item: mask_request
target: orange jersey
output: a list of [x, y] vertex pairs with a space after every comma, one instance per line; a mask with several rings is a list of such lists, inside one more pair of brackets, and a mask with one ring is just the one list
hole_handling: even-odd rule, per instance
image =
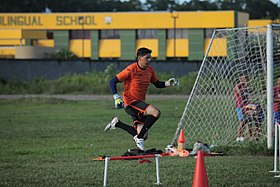
[[138, 65], [137, 63], [134, 63], [128, 66], [122, 71], [118, 74], [116, 76], [119, 81], [124, 82], [124, 84], [123, 99], [126, 105], [129, 105], [133, 102], [139, 100], [144, 102], [146, 98], [146, 94], [149, 84], [157, 82], [159, 80], [156, 75], [152, 67], [150, 66], [149, 66], [145, 69], [141, 69]]

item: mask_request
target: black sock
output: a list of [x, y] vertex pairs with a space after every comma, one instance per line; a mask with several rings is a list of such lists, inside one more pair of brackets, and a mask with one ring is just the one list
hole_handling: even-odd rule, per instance
[[138, 138], [143, 138], [146, 133], [158, 119], [158, 118], [155, 117], [151, 115], [149, 115], [145, 121], [145, 122], [140, 132], [137, 137]]
[[115, 127], [120, 128], [126, 131], [133, 136], [137, 135], [137, 130], [133, 127], [125, 124], [120, 121], [117, 122], [119, 123], [116, 123]]

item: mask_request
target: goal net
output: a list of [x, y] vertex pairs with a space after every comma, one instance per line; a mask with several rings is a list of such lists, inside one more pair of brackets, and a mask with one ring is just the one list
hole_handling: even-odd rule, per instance
[[[242, 75], [246, 77], [246, 82], [247, 92], [243, 91], [243, 102], [248, 101], [240, 106], [243, 113], [243, 123], [240, 129], [243, 133], [244, 141], [249, 141], [250, 139], [248, 128], [252, 129], [251, 140], [267, 141], [267, 73], [273, 73], [273, 85], [275, 85], [276, 77], [280, 75], [280, 30], [280, 26], [274, 25], [272, 30], [273, 46], [273, 72], [267, 72], [267, 27], [263, 27], [226, 29], [217, 30], [214, 32], [191, 93], [188, 99], [171, 144], [175, 146], [181, 129], [184, 130], [186, 142], [189, 146], [193, 145], [197, 140], [208, 144], [219, 145], [233, 145], [237, 143], [237, 130], [240, 123], [236, 110], [236, 100], [234, 96], [234, 88], [240, 81]], [[257, 110], [251, 109], [260, 104], [261, 107]], [[260, 114], [254, 117], [253, 114]]]

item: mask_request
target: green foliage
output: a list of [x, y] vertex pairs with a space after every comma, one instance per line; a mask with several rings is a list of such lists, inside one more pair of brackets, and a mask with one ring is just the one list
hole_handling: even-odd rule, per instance
[[111, 63], [113, 64], [108, 65], [104, 72], [105, 76], [105, 81], [107, 82], [114, 77], [116, 73], [115, 72], [115, 64]]
[[[136, 148], [130, 135], [120, 130], [115, 130], [104, 133], [103, 129], [113, 116], [117, 115], [124, 122], [130, 124], [132, 119], [122, 110], [112, 110], [113, 100], [72, 101], [50, 98], [36, 98], [13, 100], [0, 100], [0, 150], [0, 177], [0, 186], [103, 186], [104, 161], [92, 161], [99, 155], [115, 156], [123, 154], [128, 148]], [[273, 168], [273, 154], [265, 148], [265, 143], [259, 142], [235, 147], [216, 147], [227, 155], [220, 157], [204, 157], [206, 166], [209, 185], [213, 187], [228, 186], [279, 186], [279, 180], [273, 177], [273, 173], [267, 172]], [[161, 111], [161, 117], [149, 131], [149, 137], [145, 144], [146, 148], [155, 148], [163, 150], [171, 141], [185, 105], [185, 99], [156, 99], [148, 101], [157, 106]], [[139, 164], [138, 160], [124, 161], [109, 161], [108, 180], [108, 186], [153, 186], [156, 181], [155, 166], [155, 159], [149, 159], [153, 162], [149, 164]], [[163, 186], [191, 186], [193, 179], [196, 160], [192, 157], [185, 158], [175, 157], [160, 157], [160, 178]]]
[[14, 94], [19, 93], [23, 94], [28, 93], [28, 89], [29, 85], [27, 82], [18, 80], [12, 80], [8, 81], [4, 79], [2, 79], [0, 83], [0, 93], [3, 94]]
[[46, 54], [46, 58], [50, 59], [63, 60], [70, 60], [77, 59], [77, 56], [72, 52], [66, 49], [58, 49], [60, 50], [56, 50], [56, 52], [50, 54]]
[[[8, 81], [0, 78], [0, 94], [27, 94], [25, 93], [34, 94], [110, 94], [109, 84], [109, 80], [115, 76], [116, 72], [116, 68], [114, 64], [110, 64], [104, 72], [92, 72], [84, 74], [70, 74], [59, 78], [55, 80], [48, 80], [42, 77], [38, 77], [30, 82], [11, 80], [13, 81]], [[190, 93], [197, 73], [190, 73], [186, 75], [181, 77], [175, 77], [179, 79], [181, 85], [175, 88], [158, 89], [151, 85], [148, 94], [182, 94], [186, 95]], [[165, 73], [157, 73], [159, 79], [164, 81], [169, 79], [172, 75]], [[123, 84], [118, 84], [118, 90], [121, 92], [123, 89]]]

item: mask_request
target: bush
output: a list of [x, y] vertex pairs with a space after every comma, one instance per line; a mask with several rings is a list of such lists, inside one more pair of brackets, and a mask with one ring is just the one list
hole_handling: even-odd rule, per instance
[[[0, 80], [0, 94], [111, 94], [108, 82], [116, 73], [114, 64], [110, 64], [104, 72], [92, 72], [84, 74], [70, 74], [59, 78], [55, 80], [48, 80], [42, 77], [38, 77], [30, 82], [15, 80], [8, 81], [2, 78]], [[176, 77], [180, 82], [180, 86], [170, 89], [158, 89], [151, 85], [148, 91], [149, 94], [182, 94], [186, 95], [190, 93], [197, 74], [198, 73], [194, 72], [181, 77], [177, 77], [171, 74], [165, 73], [157, 73], [158, 78], [163, 81], [167, 80], [171, 77]], [[123, 91], [123, 84], [117, 84], [118, 90]]]

